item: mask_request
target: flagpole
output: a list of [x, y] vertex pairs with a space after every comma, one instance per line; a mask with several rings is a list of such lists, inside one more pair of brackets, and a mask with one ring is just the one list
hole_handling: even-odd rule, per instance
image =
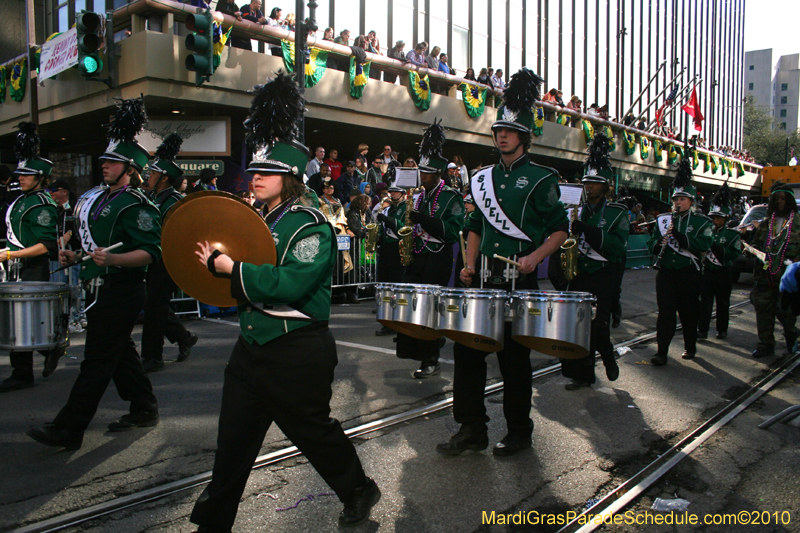
[[[695, 81], [693, 81], [694, 84], [690, 86], [688, 85], [681, 89], [674, 99], [672, 104], [664, 109], [664, 115], [665, 115], [674, 109], [686, 95], [690, 93], [698, 84], [702, 82], [702, 78], [698, 78], [696, 75]], [[655, 122], [655, 119], [648, 124], [647, 131], [651, 129]]]
[[632, 103], [630, 107], [627, 112], [622, 115], [624, 117], [631, 113], [636, 104], [640, 101], [642, 97], [649, 88], [650, 86], [657, 77], [659, 73], [667, 63], [665, 59], [659, 67], [656, 72], [651, 78], [647, 84], [637, 97]]
[[658, 98], [662, 96], [666, 90], [670, 88], [677, 79], [682, 76], [687, 67], [683, 67], [679, 72], [670, 82], [665, 85], [664, 89], [656, 95], [653, 99], [642, 111], [640, 115], [636, 118], [636, 122], [640, 121], [644, 116], [647, 111], [653, 104], [657, 102]]

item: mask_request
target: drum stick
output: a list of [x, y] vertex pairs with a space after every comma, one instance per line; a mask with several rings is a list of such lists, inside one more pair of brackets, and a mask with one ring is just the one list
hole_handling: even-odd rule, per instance
[[521, 268], [522, 267], [521, 263], [517, 262], [505, 257], [501, 256], [497, 254], [494, 254], [493, 257], [494, 258], [502, 261], [517, 267], [517, 268]]
[[467, 266], [467, 253], [465, 241], [463, 233], [463, 231], [459, 231], [459, 235], [462, 254], [463, 263], [465, 269]]
[[[79, 264], [85, 261], [90, 259], [92, 257], [87, 254], [80, 259], [72, 263], [62, 266], [57, 269], [50, 272], [52, 274], [64, 270], [68, 268]], [[123, 242], [119, 242], [106, 248], [102, 251], [110, 251], [120, 247], [123, 245]]]

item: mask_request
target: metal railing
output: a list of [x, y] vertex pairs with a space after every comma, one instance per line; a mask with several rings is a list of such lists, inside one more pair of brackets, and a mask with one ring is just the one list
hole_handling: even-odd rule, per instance
[[338, 236], [339, 246], [339, 251], [334, 268], [332, 283], [332, 288], [349, 287], [366, 288], [374, 285], [377, 281], [377, 253], [367, 254], [364, 248], [365, 239], [346, 236]]

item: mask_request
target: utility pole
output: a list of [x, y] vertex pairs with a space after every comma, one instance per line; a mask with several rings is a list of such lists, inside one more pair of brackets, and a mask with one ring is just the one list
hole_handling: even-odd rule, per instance
[[[302, 95], [305, 91], [305, 66], [309, 59], [307, 40], [309, 31], [317, 31], [317, 26], [315, 16], [315, 12], [318, 5], [314, 0], [308, 2], [309, 11], [308, 24], [305, 20], [305, 7], [302, 0], [296, 0], [296, 11], [295, 52], [294, 60], [295, 72], [299, 91]], [[298, 128], [298, 142], [305, 144], [304, 127], [304, 119], [302, 116]]]
[[26, 31], [26, 42], [28, 78], [27, 82], [29, 89], [30, 117], [30, 121], [38, 125], [39, 124], [38, 113], [38, 93], [37, 78], [34, 63], [36, 48], [36, 42], [34, 0], [26, 0], [26, 20], [27, 24]]

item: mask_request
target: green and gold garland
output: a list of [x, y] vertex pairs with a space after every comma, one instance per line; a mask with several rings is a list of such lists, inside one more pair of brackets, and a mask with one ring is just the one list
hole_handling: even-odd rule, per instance
[[647, 138], [643, 136], [640, 136], [640, 156], [642, 160], [646, 160], [649, 155], [649, 148], [650, 144]]
[[534, 109], [534, 123], [533, 127], [532, 132], [535, 136], [541, 136], [543, 132], [543, 126], [545, 119], [544, 110], [540, 107], [536, 106]]
[[411, 71], [409, 74], [409, 88], [412, 99], [416, 107], [423, 111], [429, 110], [431, 99], [431, 89], [428, 75], [420, 76], [415, 72]]
[[693, 170], [696, 170], [699, 165], [699, 160], [698, 153], [696, 149], [692, 149], [692, 166]]
[[570, 122], [570, 116], [557, 112], [556, 115], [556, 122], [561, 125], [569, 126]]
[[668, 164], [671, 165], [677, 164], [676, 163], [679, 155], [682, 156], [681, 148], [671, 143], [668, 148]]
[[710, 157], [708, 153], [703, 153], [701, 157], [703, 158], [704, 166], [704, 167], [703, 171], [708, 173], [711, 167], [711, 162]]
[[635, 135], [627, 131], [623, 131], [623, 136], [625, 144], [625, 150], [627, 155], [632, 155], [635, 151]]
[[594, 136], [594, 128], [592, 124], [586, 119], [582, 119], [582, 123], [581, 123], [587, 145], [593, 140]]
[[660, 140], [657, 139], [653, 141], [654, 158], [655, 162], [660, 163], [663, 159], [663, 146]]
[[[315, 47], [310, 47], [310, 59], [309, 63], [305, 65], [305, 87], [309, 88], [314, 86], [320, 81], [326, 70], [328, 52]], [[281, 43], [284, 61], [286, 68], [288, 72], [294, 72], [295, 42], [282, 39]]]
[[466, 82], [462, 82], [459, 87], [464, 105], [468, 115], [473, 118], [477, 118], [481, 116], [485, 110], [486, 96], [486, 88], [479, 87]]
[[610, 126], [604, 126], [604, 131], [609, 141], [609, 151], [612, 152], [616, 150], [616, 143], [613, 131]]
[[715, 155], [714, 155], [710, 157], [711, 161], [711, 170], [712, 174], [716, 174], [716, 173], [719, 168], [720, 163], [719, 162], [719, 157]]
[[737, 177], [741, 177], [745, 175], [745, 171], [743, 163], [741, 161], [737, 161], [736, 165], [737, 167]]
[[0, 104], [4, 103], [6, 98], [6, 93], [7, 81], [6, 83], [7, 75], [7, 70], [5, 66], [0, 66]]
[[10, 87], [11, 85], [10, 94], [12, 99], [17, 102], [21, 102], [25, 95], [27, 77], [26, 72], [26, 59], [23, 59], [11, 68], [10, 77]]
[[349, 74], [350, 80], [350, 96], [356, 99], [360, 99], [363, 95], [363, 92], [368, 82], [371, 65], [371, 60], [363, 64], [357, 62], [354, 57], [350, 57], [350, 64]]

